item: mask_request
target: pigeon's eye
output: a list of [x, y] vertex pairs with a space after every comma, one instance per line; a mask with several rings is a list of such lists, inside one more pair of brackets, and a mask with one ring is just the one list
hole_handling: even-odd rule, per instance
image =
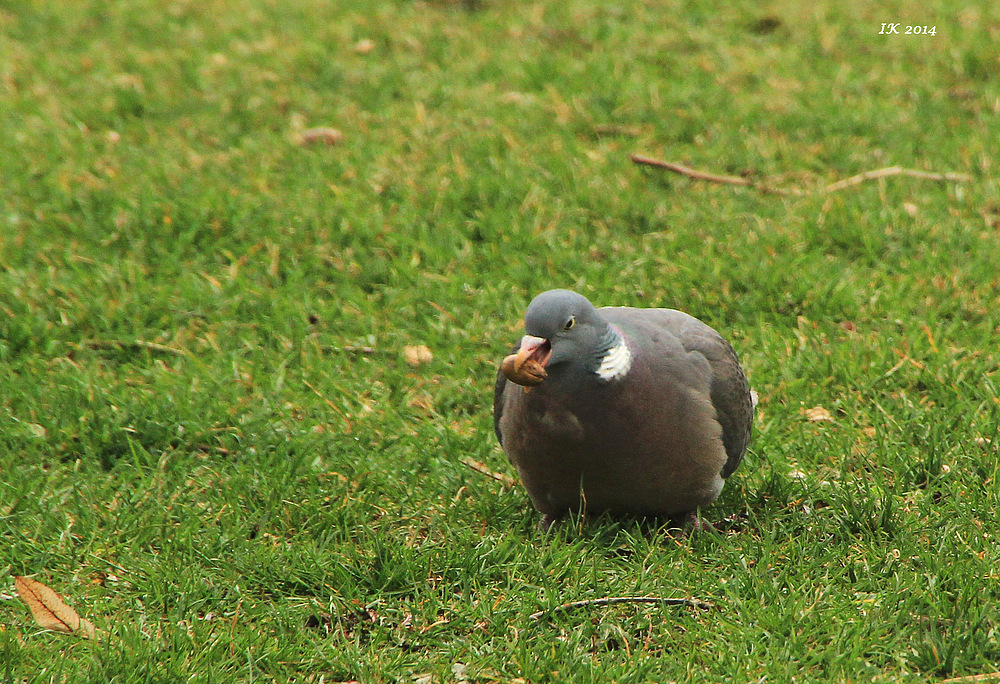
[[571, 316], [567, 321], [564, 326], [564, 330], [567, 331], [574, 327], [575, 323], [575, 317]]

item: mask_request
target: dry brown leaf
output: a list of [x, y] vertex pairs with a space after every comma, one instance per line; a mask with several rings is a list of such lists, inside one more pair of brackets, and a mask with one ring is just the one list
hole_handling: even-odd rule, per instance
[[301, 146], [307, 146], [319, 144], [325, 144], [329, 146], [337, 144], [343, 140], [343, 133], [337, 129], [330, 127], [316, 127], [302, 131], [297, 137], [297, 144]]
[[433, 355], [430, 349], [424, 345], [408, 345], [403, 347], [404, 358], [408, 364], [415, 367], [423, 364], [430, 363], [433, 359]]
[[833, 422], [834, 419], [829, 411], [823, 407], [819, 406], [817, 406], [804, 410], [803, 414], [808, 421], [813, 422]]
[[434, 404], [433, 399], [430, 395], [423, 393], [409, 399], [407, 403], [409, 407], [422, 410], [429, 413], [433, 413], [434, 409]]
[[449, 423], [449, 429], [458, 434], [464, 437], [472, 436], [476, 431], [476, 425], [470, 420], [467, 419], [463, 420], [454, 420]]
[[47, 431], [45, 427], [39, 424], [35, 423], [27, 423], [26, 426], [32, 434], [34, 436], [40, 438], [45, 438], [47, 434]]
[[89, 620], [80, 617], [78, 613], [64, 602], [57, 593], [37, 580], [22, 576], [15, 576], [15, 584], [19, 595], [28, 606], [35, 620], [42, 628], [58, 632], [71, 633], [90, 638], [96, 638], [96, 628]]

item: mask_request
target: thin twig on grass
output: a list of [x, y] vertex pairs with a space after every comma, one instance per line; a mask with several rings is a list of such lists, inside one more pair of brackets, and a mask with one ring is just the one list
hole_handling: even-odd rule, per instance
[[[799, 188], [782, 188], [756, 182], [744, 177], [720, 175], [691, 168], [677, 163], [664, 161], [633, 153], [630, 158], [634, 163], [668, 170], [693, 179], [716, 183], [750, 187], [766, 194], [791, 195], [800, 196], [810, 193]], [[897, 165], [868, 171], [835, 182], [812, 192], [822, 194], [833, 193], [871, 180], [899, 175], [942, 182], [971, 182], [972, 176], [953, 172], [939, 173], [904, 168]]]
[[757, 183], [747, 178], [736, 176], [727, 176], [697, 170], [677, 163], [664, 161], [640, 155], [634, 154], [630, 157], [634, 163], [666, 169], [693, 179], [723, 184], [751, 187], [767, 194], [794, 195], [802, 195], [802, 191], [794, 188], [790, 189], [778, 188], [763, 184]]
[[996, 672], [956, 677], [939, 681], [938, 684], [980, 683], [987, 682], [1000, 682], [1000, 671]]
[[943, 182], [968, 182], [973, 179], [966, 174], [950, 173], [936, 173], [904, 168], [899, 166], [893, 166], [865, 172], [856, 175], [833, 183], [826, 186], [822, 191], [828, 193], [838, 191], [874, 179], [897, 175], [903, 175], [921, 179]]
[[505, 474], [495, 472], [483, 463], [470, 458], [460, 458], [460, 462], [475, 471], [497, 480], [508, 487], [514, 487], [519, 484], [518, 480]]
[[343, 414], [343, 410], [328, 398], [307, 380], [303, 378], [302, 380], [305, 385], [310, 389], [332, 409], [339, 414]]
[[632, 596], [630, 597], [608, 597], [596, 599], [575, 601], [560, 605], [548, 610], [543, 610], [532, 614], [528, 617], [533, 620], [539, 620], [546, 616], [552, 616], [559, 613], [582, 607], [597, 606], [606, 606], [624, 603], [647, 603], [667, 605], [681, 605], [706, 610], [714, 608], [713, 604], [690, 598], [669, 598], [646, 596]]

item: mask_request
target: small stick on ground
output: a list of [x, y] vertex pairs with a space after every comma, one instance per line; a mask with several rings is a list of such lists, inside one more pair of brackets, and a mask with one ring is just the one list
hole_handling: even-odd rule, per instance
[[[767, 194], [803, 196], [810, 193], [797, 188], [781, 188], [755, 182], [747, 178], [722, 175], [702, 171], [672, 162], [663, 161], [640, 155], [634, 154], [630, 158], [634, 163], [666, 169], [693, 179], [722, 184], [726, 184], [752, 188]], [[958, 173], [938, 173], [893, 166], [864, 172], [832, 183], [813, 192], [821, 194], [833, 193], [871, 180], [893, 176], [902, 175], [920, 179], [956, 183], [973, 181], [971, 176]]]
[[310, 389], [332, 409], [341, 416], [343, 416], [343, 410], [328, 398], [307, 380], [303, 377], [302, 382]]
[[955, 173], [936, 173], [904, 168], [897, 166], [893, 166], [865, 172], [836, 182], [826, 186], [822, 191], [827, 193], [834, 192], [874, 179], [898, 175], [903, 175], [926, 180], [934, 180], [942, 182], [968, 182], [973, 179], [968, 175]]
[[630, 158], [634, 163], [666, 169], [693, 179], [723, 184], [751, 187], [767, 194], [792, 195], [799, 195], [803, 194], [801, 190], [793, 189], [778, 188], [758, 183], [743, 177], [722, 175], [701, 171], [679, 164], [655, 159], [641, 155], [633, 154]]
[[497, 480], [508, 487], [516, 487], [519, 483], [517, 479], [502, 473], [498, 473], [493, 471], [483, 463], [470, 458], [461, 458], [460, 462], [475, 471]]
[[624, 603], [643, 603], [686, 606], [706, 610], [714, 608], [713, 604], [690, 598], [669, 598], [645, 596], [634, 597], [607, 597], [598, 599], [584, 600], [567, 603], [548, 610], [539, 611], [528, 616], [533, 620], [539, 620], [546, 616], [551, 616], [577, 608], [593, 606], [606, 606]]
[[975, 675], [960, 676], [939, 681], [938, 684], [955, 684], [964, 683], [969, 684], [973, 683], [994, 682], [992, 683], [1000, 682], [1000, 671]]

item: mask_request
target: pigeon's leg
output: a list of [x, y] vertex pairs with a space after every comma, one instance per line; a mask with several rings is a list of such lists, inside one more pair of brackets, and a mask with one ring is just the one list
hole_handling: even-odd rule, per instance
[[539, 527], [543, 532], [548, 533], [551, 529], [553, 525], [561, 520], [561, 517], [547, 514], [544, 514], [538, 524]]
[[697, 511], [693, 511], [688, 513], [685, 519], [684, 526], [685, 530], [690, 534], [703, 533], [711, 531], [713, 532], [717, 530], [712, 523], [700, 518]]

